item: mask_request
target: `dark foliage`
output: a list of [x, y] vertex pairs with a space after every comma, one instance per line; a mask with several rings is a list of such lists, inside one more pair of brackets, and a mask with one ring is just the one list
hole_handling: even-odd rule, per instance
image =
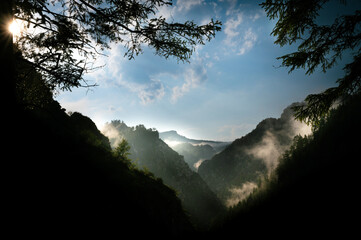
[[[133, 164], [140, 169], [144, 169], [154, 174], [154, 178], [160, 178], [168, 186], [174, 189], [182, 202], [182, 205], [189, 215], [192, 222], [199, 229], [207, 229], [214, 219], [218, 216], [223, 213], [225, 209], [214, 193], [209, 188], [200, 176], [189, 168], [183, 157], [173, 150], [159, 138], [159, 133], [153, 129], [148, 129], [141, 125], [134, 127], [128, 127], [124, 122], [117, 120], [113, 120], [108, 126], [116, 129], [119, 133], [121, 137], [125, 138], [131, 147], [129, 158], [132, 159]], [[115, 140], [111, 138], [110, 141]]]
[[265, 161], [250, 154], [249, 150], [262, 146], [262, 141], [270, 135], [272, 135], [272, 143], [280, 145], [277, 148], [287, 148], [295, 135], [292, 123], [293, 119], [293, 112], [290, 108], [301, 104], [295, 103], [286, 108], [280, 118], [268, 118], [260, 122], [255, 129], [243, 137], [236, 140], [225, 149], [209, 160], [204, 161], [199, 167], [198, 172], [211, 188], [224, 202], [229, 198], [231, 193], [229, 190], [234, 187], [242, 187], [243, 184], [247, 182], [257, 182], [266, 175], [268, 171]]
[[246, 200], [233, 209], [224, 223], [220, 224], [214, 233], [232, 235], [238, 233], [254, 236], [266, 235], [270, 237], [278, 237], [339, 236], [345, 238], [350, 237], [357, 233], [358, 227], [355, 218], [359, 213], [359, 204], [360, 198], [358, 193], [359, 183], [359, 150], [361, 129], [360, 125], [361, 119], [360, 109], [361, 105], [361, 96], [357, 95], [337, 109], [332, 111], [328, 119], [323, 121], [312, 137], [296, 137], [293, 145], [290, 150], [285, 153], [274, 175]]
[[91, 86], [83, 77], [84, 73], [95, 70], [94, 61], [103, 49], [110, 48], [110, 42], [121, 43], [125, 47], [126, 55], [130, 60], [142, 52], [145, 44], [154, 50], [155, 54], [166, 58], [173, 57], [180, 61], [188, 61], [193, 52], [196, 45], [211, 40], [220, 29], [221, 22], [212, 20], [206, 25], [198, 25], [191, 21], [187, 21], [183, 23], [166, 21], [162, 16], [156, 17], [159, 7], [168, 6], [173, 2], [166, 0], [147, 0], [143, 1], [115, 0], [111, 1], [87, 0], [54, 1], [48, 0], [7, 0], [12, 6], [12, 12], [8, 11], [7, 15], [26, 22], [28, 28], [33, 27], [37, 31], [26, 31], [17, 39], [16, 43], [23, 52], [24, 59], [44, 75], [49, 85], [69, 90], [73, 87], [86, 86]]
[[[180, 201], [174, 191], [141, 171], [132, 168], [112, 154], [108, 139], [102, 135], [90, 119], [78, 113], [66, 114], [57, 102], [52, 101], [39, 107], [33, 104], [20, 110], [13, 117], [17, 119], [9, 125], [3, 156], [2, 167], [4, 183], [2, 204], [3, 208], [2, 215], [6, 222], [6, 229], [16, 236], [27, 236], [31, 235], [53, 237], [73, 235], [82, 236], [94, 236], [94, 234], [122, 236], [130, 235], [135, 237], [154, 236], [181, 236], [191, 232], [193, 228], [184, 212]], [[31, 88], [28, 88], [29, 99], [36, 99]], [[41, 77], [35, 80], [41, 85]]]
[[[327, 115], [333, 103], [347, 95], [360, 93], [361, 89], [360, 61], [361, 55], [361, 12], [359, 3], [352, 14], [339, 15], [331, 20], [329, 25], [320, 24], [318, 20], [320, 11], [325, 7], [330, 0], [305, 0], [301, 1], [295, 0], [266, 0], [261, 5], [265, 10], [270, 19], [278, 20], [271, 34], [276, 37], [275, 44], [282, 46], [289, 44], [298, 46], [297, 51], [277, 58], [282, 60], [282, 66], [289, 68], [291, 72], [296, 69], [302, 68], [306, 70], [306, 74], [311, 74], [319, 67], [325, 72], [334, 66], [342, 57], [347, 50], [354, 57], [354, 61], [345, 66], [345, 76], [337, 80], [338, 86], [327, 90], [319, 94], [315, 94], [309, 95], [306, 99], [307, 105], [295, 107], [297, 118], [303, 121], [318, 124], [321, 119]], [[352, 1], [338, 1], [342, 4], [352, 3]]]

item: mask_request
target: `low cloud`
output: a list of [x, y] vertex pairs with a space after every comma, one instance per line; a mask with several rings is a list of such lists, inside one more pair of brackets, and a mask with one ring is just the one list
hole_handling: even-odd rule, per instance
[[207, 159], [200, 159], [200, 160], [193, 164], [193, 166], [197, 171], [199, 167], [202, 163], [202, 162], [206, 160]]
[[292, 118], [290, 123], [292, 127], [293, 131], [293, 136], [299, 135], [304, 136], [310, 135], [312, 132], [312, 128], [311, 126], [299, 121], [296, 120]]
[[166, 139], [164, 141], [168, 146], [172, 148], [180, 144], [185, 143], [180, 141], [175, 141]]
[[245, 199], [257, 188], [257, 184], [253, 182], [247, 182], [243, 184], [241, 188], [237, 188], [237, 187], [229, 189], [229, 190], [231, 193], [231, 197], [229, 197], [226, 201], [226, 206], [229, 207], [230, 207], [234, 206]]
[[262, 159], [267, 167], [268, 173], [269, 174], [276, 168], [278, 164], [278, 160], [281, 155], [287, 148], [287, 146], [281, 145], [273, 133], [269, 131], [267, 131], [265, 135], [263, 137], [260, 143], [259, 143], [254, 147], [248, 150], [247, 151], [248, 154], [254, 156], [255, 158]]
[[287, 107], [284, 111], [281, 116], [280, 120], [284, 122], [282, 128], [277, 130], [273, 129], [267, 130], [263, 136], [260, 142], [251, 148], [246, 150], [246, 153], [255, 157], [255, 158], [262, 159], [267, 167], [268, 175], [278, 166], [279, 159], [284, 152], [289, 148], [292, 143], [292, 140], [286, 143], [279, 140], [283, 138], [293, 139], [297, 135], [305, 136], [306, 135], [310, 135], [312, 132], [312, 128], [306, 124], [302, 122], [295, 120], [291, 107]]
[[121, 142], [123, 138], [120, 134], [118, 130], [111, 124], [105, 124], [105, 125], [101, 131], [105, 136], [109, 138], [111, 145], [112, 148], [115, 148]]

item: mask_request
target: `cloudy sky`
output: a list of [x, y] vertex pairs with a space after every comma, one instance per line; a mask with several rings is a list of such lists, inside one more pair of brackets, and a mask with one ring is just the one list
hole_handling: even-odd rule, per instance
[[248, 133], [263, 119], [269, 117], [279, 117], [283, 109], [294, 102], [303, 100], [308, 94], [317, 93], [335, 85], [335, 81], [343, 74], [342, 68], [348, 57], [343, 59], [342, 64], [324, 74], [319, 69], [312, 76], [306, 76], [304, 70], [297, 70], [288, 75], [288, 69], [279, 67], [281, 62], [275, 59], [296, 49], [288, 46], [281, 48], [273, 44], [275, 39], [270, 35], [275, 23], [267, 18], [263, 9], [258, 6], [261, 1], [251, 0], [247, 1], [227, 0], [173, 0], [173, 6], [160, 9], [159, 14], [170, 20], [181, 21], [191, 19], [200, 24], [207, 23], [211, 18], [223, 21], [222, 31], [217, 34], [215, 39], [203, 46], [198, 46], [189, 63], [179, 63], [173, 59], [166, 60], [153, 54], [152, 49], [144, 48], [144, 53], [132, 60], [123, 57], [125, 50], [121, 45], [112, 45], [112, 49], [105, 53], [109, 56], [98, 58], [97, 64], [107, 66], [85, 76], [89, 83], [95, 83], [100, 86], [90, 89], [80, 88], [67, 92], [61, 92], [56, 98], [67, 111], [78, 111], [90, 117], [100, 129], [105, 123], [115, 119], [123, 120], [128, 126], [143, 124], [148, 128], [155, 128], [159, 131], [176, 130], [181, 134], [191, 138], [231, 141]]

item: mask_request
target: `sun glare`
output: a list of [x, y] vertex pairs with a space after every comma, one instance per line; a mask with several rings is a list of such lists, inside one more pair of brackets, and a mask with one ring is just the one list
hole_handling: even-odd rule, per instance
[[19, 23], [15, 20], [14, 20], [10, 23], [9, 27], [9, 31], [15, 36], [16, 36], [20, 35], [21, 31], [21, 27]]

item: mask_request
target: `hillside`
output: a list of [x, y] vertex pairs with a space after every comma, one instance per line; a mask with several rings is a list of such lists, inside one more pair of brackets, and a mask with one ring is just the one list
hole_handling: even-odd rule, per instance
[[259, 237], [263, 235], [289, 238], [295, 234], [299, 237], [334, 237], [351, 238], [357, 234], [359, 227], [356, 219], [359, 214], [360, 196], [358, 192], [359, 186], [359, 150], [360, 142], [358, 138], [361, 133], [361, 96], [357, 95], [337, 109], [333, 110], [327, 120], [322, 122], [311, 137], [297, 137], [292, 146], [282, 157], [279, 165], [269, 179], [263, 183], [259, 190], [254, 193], [245, 201], [232, 209], [230, 216], [212, 232], [210, 236], [218, 234], [223, 237], [226, 235], [233, 236], [241, 231], [246, 236]]
[[245, 136], [236, 140], [224, 150], [216, 155], [211, 159], [203, 162], [199, 167], [198, 172], [211, 188], [227, 205], [231, 205], [237, 202], [237, 199], [243, 199], [243, 192], [250, 193], [245, 188], [256, 185], [258, 181], [272, 172], [278, 164], [278, 158], [291, 144], [293, 137], [301, 133], [310, 133], [310, 129], [306, 126], [294, 120], [291, 108], [294, 104], [284, 110], [280, 118], [269, 118], [260, 122], [255, 129]]
[[175, 192], [158, 181], [137, 170], [130, 169], [123, 163], [118, 161], [114, 158], [107, 138], [103, 136], [90, 119], [78, 113], [67, 115], [57, 102], [52, 101], [41, 108], [19, 109], [12, 116], [11, 135], [7, 135], [7, 146], [4, 150], [8, 153], [3, 162], [4, 178], [6, 182], [4, 188], [3, 211], [2, 216], [6, 219], [5, 228], [17, 236], [21, 235], [54, 236], [73, 234], [79, 234], [86, 236], [98, 233], [105, 234], [144, 236], [153, 235], [166, 237], [183, 235], [194, 230], [189, 221]]
[[139, 169], [145, 168], [152, 173], [158, 178], [161, 178], [164, 183], [174, 189], [182, 202], [184, 208], [188, 213], [193, 223], [199, 228], [204, 229], [208, 227], [211, 222], [225, 210], [223, 206], [216, 196], [209, 188], [203, 180], [196, 172], [192, 171], [182, 157], [168, 146], [165, 142], [160, 139], [157, 131], [150, 129], [146, 129], [142, 124], [135, 127], [129, 127], [123, 122], [115, 120], [105, 126], [104, 132], [109, 138], [114, 147], [121, 138], [125, 138], [128, 142], [130, 146], [130, 157]]

